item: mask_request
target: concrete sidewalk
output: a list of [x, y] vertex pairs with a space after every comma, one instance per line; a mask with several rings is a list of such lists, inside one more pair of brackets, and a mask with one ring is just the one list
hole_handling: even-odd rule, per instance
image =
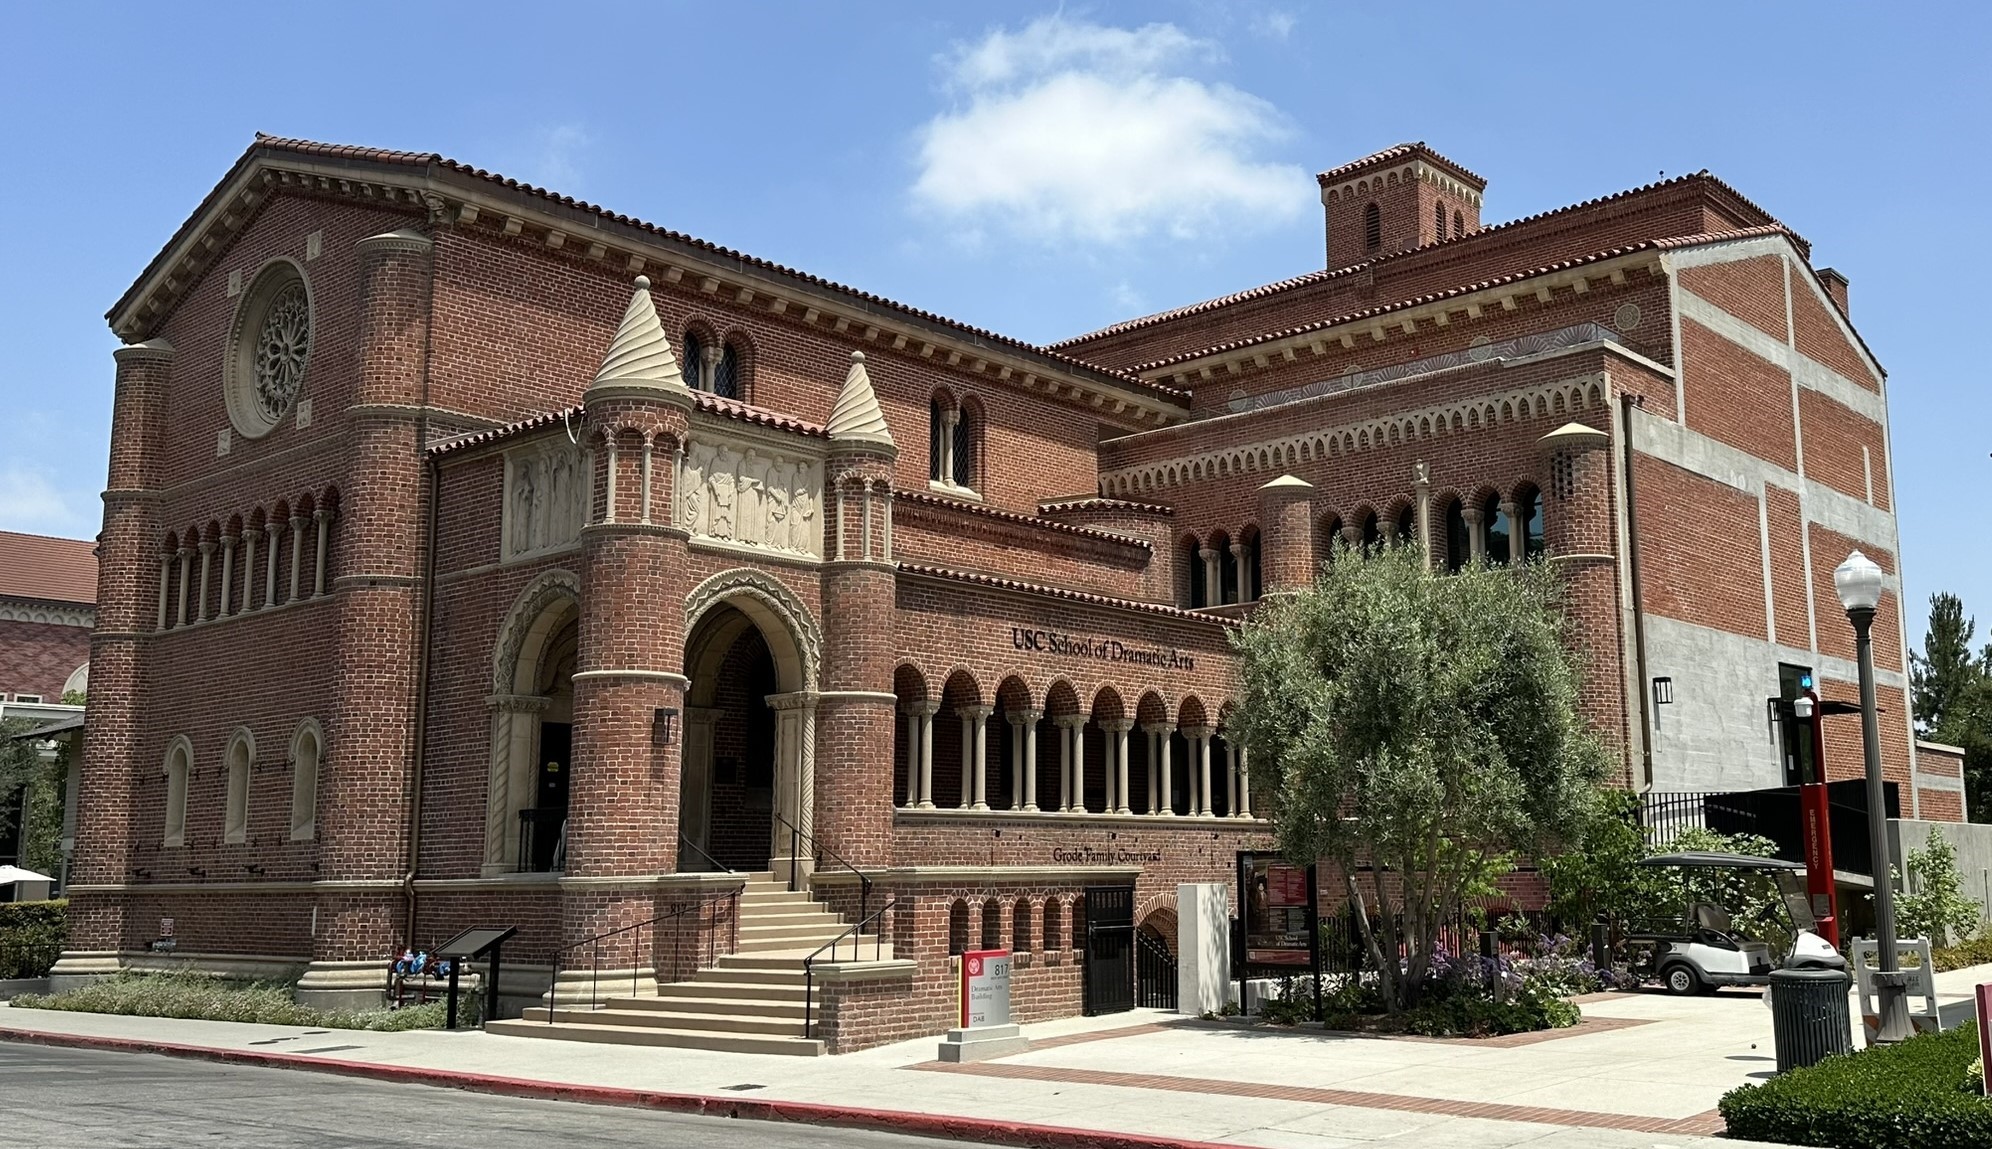
[[[1382, 1038], [1200, 1022], [1153, 1010], [1027, 1026], [1032, 1051], [985, 1063], [943, 1066], [931, 1038], [838, 1057], [809, 1059], [544, 1041], [471, 1032], [380, 1033], [125, 1017], [0, 1007], [0, 1038], [107, 1044], [112, 1047], [231, 1058], [499, 1092], [784, 1120], [851, 1124], [1010, 1144], [1097, 1145], [1217, 1144], [1326, 1149], [1410, 1136], [1421, 1146], [1731, 1147], [1713, 1110], [1722, 1092], [1768, 1076], [1775, 1067], [1769, 1010], [1750, 992], [1710, 996], [1608, 995], [1587, 1000], [1579, 1029], [1473, 1042]], [[1962, 999], [1992, 966], [1940, 976], [1940, 991], [1947, 1000]]]

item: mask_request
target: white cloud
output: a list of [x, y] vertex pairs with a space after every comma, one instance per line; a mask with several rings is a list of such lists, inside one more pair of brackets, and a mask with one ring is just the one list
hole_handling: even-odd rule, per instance
[[97, 503], [94, 491], [69, 491], [57, 486], [44, 471], [11, 464], [0, 471], [0, 529], [75, 537], [95, 537], [101, 522], [91, 514]]
[[1071, 22], [1053, 15], [1015, 32], [997, 30], [949, 58], [949, 88], [961, 102], [923, 125], [919, 138], [919, 174], [912, 191], [918, 203], [976, 234], [991, 226], [1037, 242], [1119, 243], [1158, 233], [1179, 238], [1271, 224], [1308, 207], [1308, 176], [1300, 166], [1261, 159], [1261, 150], [1288, 134], [1275, 107], [1237, 88], [1184, 74], [1187, 64], [1222, 59], [1217, 47], [1163, 23], [1130, 30]]
[[1298, 17], [1290, 12], [1279, 9], [1271, 9], [1253, 18], [1251, 27], [1254, 33], [1267, 38], [1286, 41], [1298, 23]]

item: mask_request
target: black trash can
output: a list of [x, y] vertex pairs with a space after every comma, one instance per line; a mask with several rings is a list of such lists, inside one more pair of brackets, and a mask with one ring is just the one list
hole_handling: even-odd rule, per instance
[[1825, 969], [1773, 970], [1769, 990], [1774, 1026], [1777, 1066], [1779, 1074], [1797, 1067], [1811, 1066], [1829, 1056], [1851, 1052], [1850, 977], [1844, 971]]

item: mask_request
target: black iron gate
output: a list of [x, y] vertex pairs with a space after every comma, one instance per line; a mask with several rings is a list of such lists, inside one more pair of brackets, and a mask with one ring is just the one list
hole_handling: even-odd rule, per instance
[[1090, 887], [1085, 890], [1086, 935], [1083, 980], [1083, 1012], [1089, 1016], [1128, 1010], [1135, 1006], [1134, 889], [1131, 885], [1112, 887]]
[[1135, 947], [1137, 1003], [1140, 1007], [1175, 1010], [1178, 1002], [1178, 963], [1164, 942], [1150, 934], [1137, 930], [1134, 935]]

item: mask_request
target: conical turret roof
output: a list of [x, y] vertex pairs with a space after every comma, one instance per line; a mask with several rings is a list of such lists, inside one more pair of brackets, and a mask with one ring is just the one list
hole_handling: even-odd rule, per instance
[[590, 389], [605, 387], [648, 387], [679, 391], [688, 391], [678, 363], [667, 338], [649, 291], [650, 283], [647, 277], [638, 276], [633, 295]]
[[896, 448], [881, 410], [864, 364], [865, 358], [862, 351], [853, 351], [847, 375], [826, 426], [829, 437], [833, 442], [859, 442]]

